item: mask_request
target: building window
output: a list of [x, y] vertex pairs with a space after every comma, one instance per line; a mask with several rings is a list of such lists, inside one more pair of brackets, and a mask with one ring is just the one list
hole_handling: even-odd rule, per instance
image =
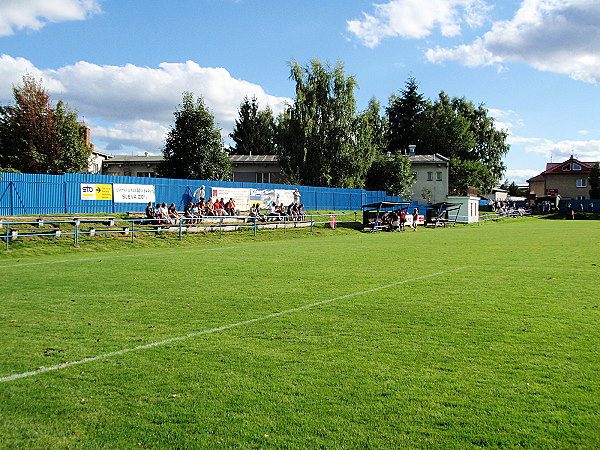
[[565, 171], [570, 171], [571, 169], [571, 164], [565, 164], [567, 165], [563, 166], [562, 170]]
[[578, 196], [577, 195], [576, 200], [584, 200], [587, 198], [584, 196]]
[[584, 188], [587, 187], [587, 180], [585, 179], [577, 179], [576, 183], [576, 187], [580, 188]]
[[440, 171], [441, 172], [436, 172], [436, 180], [438, 181], [442, 181], [442, 172]]
[[579, 164], [575, 163], [573, 163], [572, 166], [572, 170], [582, 170], [582, 168]]
[[137, 172], [136, 175], [138, 177], [152, 177], [154, 176], [154, 172]]
[[433, 181], [433, 172], [427, 172], [427, 181]]
[[259, 183], [270, 183], [270, 173], [268, 172], [263, 173], [261, 172], [257, 172], [256, 175], [256, 182]]

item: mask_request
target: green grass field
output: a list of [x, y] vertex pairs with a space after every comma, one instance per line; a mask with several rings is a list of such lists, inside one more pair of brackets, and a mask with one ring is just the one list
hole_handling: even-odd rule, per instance
[[35, 255], [0, 252], [0, 448], [355, 448], [446, 447], [600, 448], [600, 221], [555, 221], [527, 218], [494, 223], [401, 233], [362, 233], [354, 230], [322, 231], [316, 234], [263, 235], [260, 239], [234, 237], [175, 247], [122, 244], [118, 247]]

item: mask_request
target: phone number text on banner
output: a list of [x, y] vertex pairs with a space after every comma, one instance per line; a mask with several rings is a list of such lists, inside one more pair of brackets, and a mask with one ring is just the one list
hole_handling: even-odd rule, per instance
[[113, 195], [115, 203], [140, 203], [155, 202], [155, 185], [123, 184], [113, 184]]

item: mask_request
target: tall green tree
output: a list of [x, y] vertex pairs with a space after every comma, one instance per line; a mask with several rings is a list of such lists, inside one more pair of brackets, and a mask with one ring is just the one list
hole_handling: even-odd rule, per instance
[[473, 103], [463, 98], [453, 98], [452, 102], [454, 110], [468, 121], [470, 130], [475, 138], [475, 143], [468, 153], [463, 159], [475, 160], [483, 163], [487, 168], [490, 174], [489, 179], [490, 184], [481, 187], [488, 191], [495, 185], [499, 183], [503, 176], [506, 168], [502, 160], [511, 147], [507, 144], [508, 134], [507, 130], [497, 128], [494, 118], [488, 116], [488, 111], [483, 104], [479, 104], [476, 108]]
[[277, 138], [277, 152], [284, 179], [288, 182], [308, 185], [351, 188], [363, 187], [367, 171], [372, 161], [372, 146], [366, 144], [359, 134], [363, 127], [357, 127], [357, 117], [354, 90], [358, 86], [353, 76], [346, 76], [343, 65], [339, 60], [333, 68], [314, 58], [308, 66], [302, 66], [294, 61], [290, 63], [291, 77], [296, 84], [296, 93], [294, 102], [279, 118]]
[[175, 118], [174, 126], [169, 131], [162, 151], [164, 159], [159, 168], [159, 174], [164, 177], [191, 179], [222, 180], [229, 180], [232, 174], [231, 161], [226, 154], [220, 132], [215, 126], [214, 118], [205, 105], [204, 100], [200, 97], [195, 100], [192, 93], [186, 92], [183, 96], [182, 104], [174, 114]]
[[420, 128], [420, 143], [417, 149], [418, 153], [438, 153], [451, 158], [450, 180], [450, 188], [464, 194], [468, 185], [478, 188], [481, 192], [487, 192], [502, 179], [505, 167], [502, 161], [503, 156], [508, 152], [509, 147], [506, 141], [508, 136], [506, 131], [497, 129], [494, 122], [483, 105], [476, 107], [471, 102], [461, 98], [450, 98], [442, 90], [435, 102], [428, 101], [423, 116], [423, 122]]
[[272, 110], [268, 108], [264, 110], [260, 110], [256, 96], [249, 100], [246, 96], [241, 104], [238, 113], [238, 118], [235, 123], [233, 131], [230, 135], [235, 144], [232, 148], [232, 154], [246, 155], [251, 154], [275, 154], [275, 122]]
[[450, 158], [457, 158], [463, 160], [472, 160], [470, 153], [476, 143], [474, 134], [471, 130], [469, 121], [455, 110], [450, 98], [442, 91], [439, 95], [436, 101], [432, 103], [428, 102], [426, 110], [423, 116], [425, 123], [420, 129], [420, 145], [417, 147], [420, 154], [429, 154], [440, 153]]
[[[365, 124], [364, 129], [361, 134], [366, 141], [372, 146], [373, 160], [369, 168], [365, 185], [366, 189], [386, 191], [390, 195], [396, 195], [405, 197], [410, 194], [410, 189], [414, 183], [414, 176], [412, 172], [409, 158], [403, 155], [399, 146], [396, 151], [390, 151], [389, 139], [390, 135], [389, 130], [391, 126], [387, 118], [380, 115], [380, 107], [376, 99], [371, 99], [368, 108], [359, 116]], [[389, 107], [386, 111], [389, 117]]]
[[9, 168], [23, 172], [58, 174], [70, 172], [87, 172], [91, 148], [85, 144], [84, 127], [77, 122], [77, 114], [60, 101], [53, 108], [48, 94], [40, 82], [30, 75], [24, 75], [22, 84], [13, 88], [14, 104], [0, 107], [0, 167]]
[[418, 84], [414, 77], [410, 77], [407, 81], [404, 88], [401, 92], [400, 96], [393, 94], [389, 99], [389, 104], [386, 110], [388, 122], [387, 150], [393, 153], [401, 152], [408, 149], [408, 145], [416, 145], [420, 148], [421, 140], [421, 135], [420, 131], [424, 120], [424, 113], [427, 107], [427, 103], [422, 94], [418, 92]]
[[406, 197], [410, 196], [411, 188], [415, 181], [414, 174], [412, 173], [410, 161], [408, 157], [399, 153], [388, 155], [379, 153], [374, 160], [369, 170], [367, 181], [366, 188], [372, 190], [382, 190], [391, 195]]

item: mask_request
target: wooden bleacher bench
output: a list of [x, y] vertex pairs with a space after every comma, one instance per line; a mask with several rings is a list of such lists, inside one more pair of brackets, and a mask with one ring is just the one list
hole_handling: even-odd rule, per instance
[[97, 234], [115, 232], [119, 232], [125, 235], [128, 235], [130, 231], [130, 226], [117, 226], [97, 227], [93, 226], [89, 228], [88, 232], [90, 236], [94, 236]]
[[[58, 237], [62, 234], [60, 228], [38, 227], [12, 227], [11, 225], [9, 232], [9, 236], [12, 240], [16, 240], [19, 236], [23, 237], [24, 236], [53, 236]], [[1, 237], [6, 237], [6, 233], [0, 236]]]

